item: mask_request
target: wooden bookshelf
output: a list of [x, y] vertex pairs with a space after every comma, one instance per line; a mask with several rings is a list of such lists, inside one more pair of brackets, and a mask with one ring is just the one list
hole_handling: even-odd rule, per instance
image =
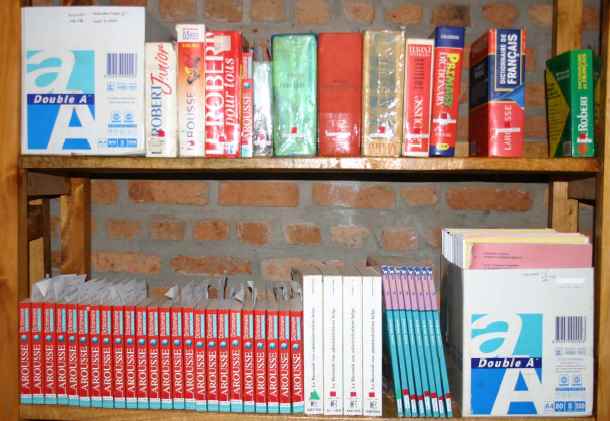
[[[239, 419], [246, 421], [256, 420], [269, 421], [341, 421], [355, 420], [368, 421], [387, 421], [400, 419], [392, 417], [346, 417], [312, 416], [284, 414], [251, 414], [217, 413], [182, 411], [99, 409], [53, 406], [21, 405], [20, 410], [20, 416], [25, 419], [38, 420], [72, 420], [77, 421], [96, 420], [111, 421], [115, 420], [136, 421], [223, 421]], [[516, 421], [533, 420], [545, 420], [545, 418], [527, 418], [523, 417], [499, 418], [475, 417], [471, 418], [459, 418], [465, 420], [479, 421], [506, 420]], [[596, 417], [580, 417], [578, 418], [558, 418], [562, 421], [593, 421]], [[424, 421], [432, 418], [401, 418], [407, 420]], [[559, 420], [555, 416], [546, 420]]]
[[[595, 243], [596, 309], [595, 417], [560, 418], [564, 420], [610, 420], [610, 336], [606, 332], [610, 325], [610, 176], [610, 147], [605, 147], [610, 136], [610, 102], [608, 54], [610, 37], [609, 0], [603, 0], [602, 49], [604, 67], [602, 73], [603, 136], [596, 159], [556, 159], [534, 158], [509, 159], [469, 158], [410, 159], [402, 158], [266, 158], [246, 160], [196, 159], [157, 159], [130, 157], [20, 156], [20, 21], [20, 8], [26, 0], [5, 0], [0, 11], [0, 62], [0, 130], [4, 139], [0, 156], [0, 218], [3, 222], [0, 238], [3, 249], [0, 257], [0, 370], [3, 376], [0, 385], [0, 419], [9, 421], [21, 419], [68, 420], [157, 420], [161, 421], [192, 420], [266, 419], [275, 421], [292, 420], [346, 420], [350, 417], [308, 417], [296, 415], [225, 414], [172, 411], [95, 409], [55, 406], [19, 405], [18, 386], [17, 302], [29, 294], [28, 236], [27, 221], [28, 197], [61, 197], [62, 255], [64, 272], [88, 272], [90, 262], [90, 179], [100, 177], [186, 178], [211, 177], [278, 177], [307, 175], [311, 177], [355, 179], [371, 175], [405, 176], [438, 180], [499, 178], [508, 181], [546, 181], [549, 186], [549, 226], [562, 231], [573, 231], [577, 228], [578, 202], [569, 197], [568, 181], [596, 177], [595, 196], [589, 189], [586, 196], [596, 207]], [[554, 0], [554, 54], [579, 47], [583, 0]], [[32, 173], [38, 181], [31, 185]], [[386, 416], [377, 420], [396, 419]]]
[[25, 170], [51, 172], [57, 174], [87, 176], [87, 177], [106, 176], [114, 174], [168, 174], [227, 173], [253, 172], [258, 173], [394, 173], [426, 173], [430, 175], [490, 173], [488, 174], [542, 174], [575, 178], [595, 175], [600, 169], [600, 163], [596, 158], [586, 159], [562, 158], [551, 159], [541, 158], [397, 158], [374, 158], [370, 157], [350, 158], [263, 158], [241, 159], [191, 158], [100, 157], [74, 156], [22, 156], [20, 160], [21, 168]]

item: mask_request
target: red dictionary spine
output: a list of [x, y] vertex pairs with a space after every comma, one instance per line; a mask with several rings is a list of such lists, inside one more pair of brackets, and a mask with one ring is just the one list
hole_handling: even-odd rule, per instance
[[137, 374], [136, 351], [136, 323], [135, 306], [125, 306], [124, 308], [125, 356], [125, 391], [126, 407], [129, 409], [133, 409], [137, 408]]
[[362, 64], [363, 42], [361, 33], [323, 33], [319, 35], [318, 62], [319, 133], [319, 147], [321, 156], [336, 157], [353, 157], [360, 156], [361, 149], [362, 95]]
[[229, 333], [229, 313], [228, 309], [218, 309], [218, 341], [219, 345], [218, 358], [218, 390], [219, 412], [230, 412], [230, 349], [229, 344], [230, 338]]
[[160, 374], [159, 335], [159, 326], [158, 307], [154, 305], [149, 305], [147, 308], [147, 331], [148, 353], [148, 387], [149, 407], [152, 409], [160, 409], [161, 405]]
[[32, 372], [31, 349], [31, 303], [27, 301], [21, 301], [19, 304], [19, 367], [20, 389], [20, 404], [32, 404]]
[[255, 350], [254, 343], [254, 313], [252, 309], [244, 309], [242, 312], [242, 327], [243, 337], [242, 344], [243, 366], [243, 402], [244, 412], [255, 412], [255, 365], [254, 354]]
[[45, 404], [57, 404], [56, 375], [56, 344], [55, 321], [55, 304], [47, 302], [43, 304], [43, 329], [44, 351], [44, 377], [43, 384], [44, 400]]
[[68, 378], [67, 391], [68, 389], [68, 404], [72, 406], [78, 406], [79, 402], [78, 379], [79, 375], [78, 362], [78, 319], [77, 304], [66, 304], [67, 320], [68, 351], [67, 356]]
[[267, 413], [267, 357], [266, 352], [267, 348], [266, 331], [266, 311], [263, 309], [255, 309], [254, 313], [255, 367], [255, 411], [258, 413]]
[[279, 371], [278, 362], [279, 358], [278, 345], [279, 338], [278, 333], [278, 310], [267, 310], [266, 324], [267, 338], [267, 413], [279, 413]]
[[279, 312], [279, 368], [279, 403], [280, 413], [291, 413], [291, 378], [290, 341], [290, 317], [289, 310], [286, 308], [287, 302], [285, 301], [281, 303], [282, 308]]
[[91, 406], [100, 408], [102, 405], [102, 379], [101, 375], [102, 369], [101, 342], [100, 343], [101, 328], [100, 305], [91, 305], [89, 312], [89, 330], [90, 352], [90, 384]]
[[432, 85], [433, 55], [434, 48], [432, 40], [407, 39], [405, 63], [405, 80], [403, 156], [418, 157], [425, 157], [429, 156], [430, 136], [430, 125]]
[[211, 31], [206, 33], [204, 60], [205, 69], [205, 157], [217, 157], [238, 158], [240, 153], [241, 131], [240, 127], [241, 89], [240, 69], [242, 48], [242, 40], [241, 33], [233, 31]]
[[136, 369], [137, 375], [136, 379], [137, 389], [136, 393], [137, 399], [137, 407], [145, 409], [149, 407], [148, 402], [148, 388], [149, 380], [148, 376], [149, 372], [148, 367], [148, 339], [147, 330], [148, 326], [147, 319], [147, 308], [143, 305], [138, 305], [135, 310], [136, 312]]
[[242, 119], [241, 154], [241, 158], [253, 158], [253, 134], [254, 122], [253, 118], [254, 108], [254, 96], [253, 79], [247, 78], [242, 81]]
[[230, 320], [230, 371], [231, 372], [230, 379], [231, 388], [230, 395], [230, 404], [231, 412], [243, 412], [243, 371], [242, 348], [242, 313], [241, 309], [232, 309], [229, 314]]
[[114, 372], [113, 385], [114, 408], [126, 408], [125, 373], [125, 329], [124, 325], [125, 321], [124, 316], [124, 306], [112, 306], [112, 331], [113, 353], [114, 357], [113, 366]]
[[195, 407], [197, 411], [207, 411], [207, 392], [206, 385], [207, 381], [205, 344], [206, 332], [205, 328], [206, 318], [206, 313], [205, 309], [199, 308], [194, 309], [194, 339], [195, 353], [194, 357], [195, 361]]
[[67, 346], [67, 319], [66, 304], [57, 303], [55, 307], [55, 316], [56, 324], [55, 328], [56, 334], [56, 352], [57, 394], [57, 403], [60, 405], [68, 405], [68, 389]]
[[159, 332], [160, 368], [161, 409], [173, 409], [173, 382], [172, 369], [171, 332], [171, 320], [170, 307], [160, 306], [158, 310], [159, 314]]
[[302, 329], [303, 323], [303, 310], [290, 310], [290, 345], [291, 367], [292, 378], [291, 382], [292, 408], [292, 413], [300, 413], [304, 412], [304, 395], [303, 350], [303, 333]]
[[31, 387], [33, 403], [36, 404], [44, 404], [44, 364], [43, 329], [43, 304], [40, 302], [33, 302], [31, 305], [32, 318], [31, 331], [32, 339], [31, 343], [32, 349], [32, 383]]
[[206, 346], [207, 368], [208, 373], [207, 380], [207, 395], [208, 399], [207, 404], [207, 408], [209, 412], [215, 412], [219, 410], [218, 379], [218, 313], [216, 309], [206, 309]]
[[173, 409], [184, 409], [184, 363], [183, 354], [184, 350], [183, 343], [182, 320], [182, 307], [171, 307], [170, 312], [171, 319], [170, 323], [171, 327], [171, 339], [172, 363]]
[[113, 364], [112, 325], [112, 307], [107, 305], [102, 305], [100, 308], [101, 324], [101, 333], [100, 337], [101, 343], [101, 361], [102, 383], [101, 387], [102, 405], [105, 408], [113, 408], [113, 379], [114, 375]]
[[79, 406], [84, 407], [91, 407], [90, 382], [90, 356], [89, 323], [89, 313], [90, 309], [89, 305], [83, 304], [77, 304], [78, 320], [78, 352], [79, 394]]
[[194, 311], [192, 307], [183, 308], [183, 329], [184, 363], [184, 387], [185, 409], [190, 410], [195, 410], [195, 364], [194, 327]]

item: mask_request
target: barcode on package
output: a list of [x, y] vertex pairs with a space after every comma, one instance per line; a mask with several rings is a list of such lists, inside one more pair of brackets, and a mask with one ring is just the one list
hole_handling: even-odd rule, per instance
[[108, 53], [106, 57], [106, 77], [124, 77], [135, 78], [137, 75], [137, 54], [133, 53]]
[[586, 316], [560, 316], [555, 318], [555, 342], [585, 342], [586, 338]]

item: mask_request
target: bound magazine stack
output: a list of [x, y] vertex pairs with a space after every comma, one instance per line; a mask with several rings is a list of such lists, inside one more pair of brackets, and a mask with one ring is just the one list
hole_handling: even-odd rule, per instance
[[19, 341], [20, 345], [20, 395], [22, 404], [55, 404], [97, 408], [180, 409], [200, 411], [282, 413], [302, 413], [304, 402], [302, 293], [297, 283], [274, 283], [272, 288], [258, 292], [253, 282], [227, 283], [226, 278], [210, 281], [194, 281], [182, 286], [170, 288], [165, 297], [148, 297], [146, 282], [97, 280], [85, 282], [84, 276], [65, 275], [42, 280], [34, 285], [31, 298], [20, 303]]
[[392, 372], [392, 379], [396, 403], [397, 417], [453, 417], [452, 402], [449, 386], [447, 370], [439, 320], [438, 300], [431, 267], [397, 266], [381, 266], [383, 287], [386, 345], [389, 349]]
[[304, 410], [307, 415], [349, 415], [382, 416], [382, 372], [381, 277], [377, 270], [367, 267], [347, 267], [339, 269], [323, 265], [297, 267], [293, 269], [293, 279], [303, 288], [303, 334], [304, 380]]
[[561, 233], [548, 229], [503, 230], [499, 229], [445, 229], [442, 235], [443, 317], [452, 386], [464, 416], [582, 416], [591, 414], [593, 401], [593, 342], [594, 320], [592, 247], [587, 236], [576, 233]]

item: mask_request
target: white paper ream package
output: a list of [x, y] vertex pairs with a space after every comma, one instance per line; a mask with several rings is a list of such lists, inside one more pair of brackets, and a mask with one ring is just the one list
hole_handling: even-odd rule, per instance
[[56, 155], [80, 154], [91, 155], [143, 155], [145, 151], [144, 128], [144, 60], [145, 8], [138, 7], [25, 7], [22, 13], [22, 153]]
[[593, 269], [541, 269], [463, 270], [449, 263], [443, 290], [448, 339], [447, 349], [452, 385], [464, 416], [583, 416], [592, 414], [593, 394], [593, 340], [594, 330]]
[[177, 157], [177, 104], [176, 81], [176, 64], [177, 58], [174, 43], [146, 43], [145, 57], [146, 83], [146, 157]]
[[323, 315], [323, 281], [322, 274], [317, 267], [307, 265], [294, 268], [292, 274], [293, 279], [302, 285], [303, 297], [303, 342], [304, 374], [304, 413], [310, 415], [322, 415], [324, 408], [324, 363], [323, 346], [324, 342]]

